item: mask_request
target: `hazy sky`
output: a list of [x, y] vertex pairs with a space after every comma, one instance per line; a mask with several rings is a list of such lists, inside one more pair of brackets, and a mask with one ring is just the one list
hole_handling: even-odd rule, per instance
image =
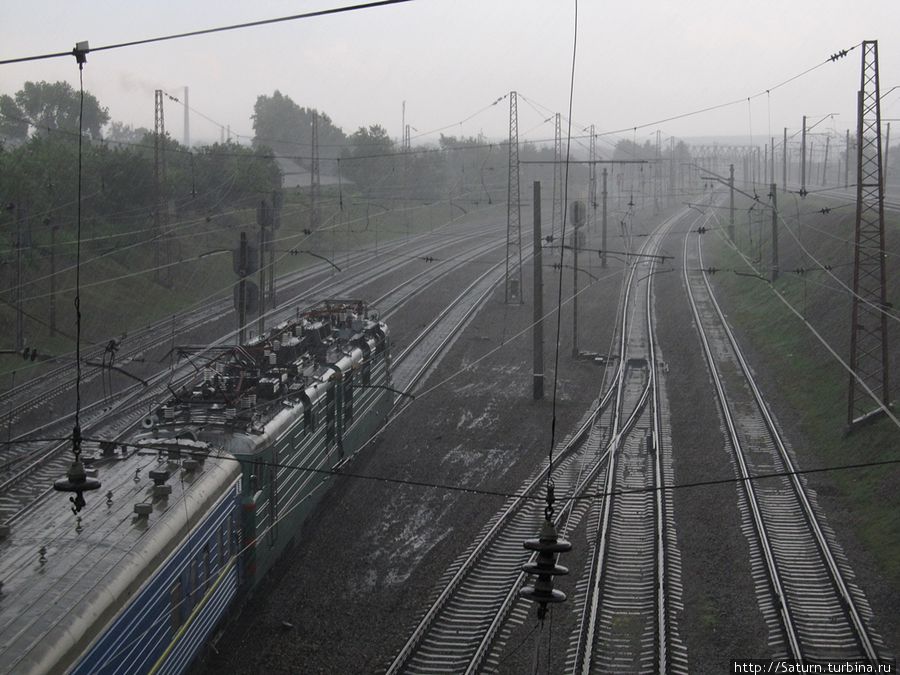
[[[191, 107], [242, 134], [252, 135], [251, 112], [257, 96], [278, 89], [301, 105], [326, 111], [348, 134], [361, 125], [381, 123], [393, 137], [401, 136], [401, 103], [406, 100], [406, 119], [421, 135], [417, 142], [438, 138], [429, 131], [452, 124], [444, 133], [505, 137], [508, 127], [508, 101], [490, 107], [463, 124], [458, 124], [513, 89], [527, 97], [519, 103], [519, 134], [532, 140], [552, 138], [553, 129], [542, 106], [566, 114], [573, 43], [574, 0], [414, 0], [407, 4], [90, 54], [84, 71], [85, 86], [108, 107], [112, 118], [138, 126], [153, 127], [153, 90], [160, 87], [177, 96], [189, 85]], [[660, 129], [663, 136], [752, 135], [757, 143], [787, 126], [797, 130], [805, 113], [814, 121], [832, 112], [840, 114], [821, 123], [817, 130], [838, 132], [855, 127], [856, 92], [860, 81], [860, 49], [766, 95], [764, 91], [867, 39], [878, 39], [882, 93], [900, 83], [900, 2], [896, 0], [754, 0], [706, 0], [605, 2], [580, 0], [572, 133], [593, 122], [599, 132], [625, 129], [734, 100], [742, 102], [723, 109], [622, 134], [641, 143]], [[45, 0], [39, 3], [5, 0], [0, 7], [4, 35], [0, 58], [70, 50], [78, 40], [89, 40], [93, 47], [130, 40], [339, 6], [339, 0], [156, 0], [148, 2]], [[0, 67], [0, 92], [13, 94], [26, 80], [66, 80], [77, 87], [77, 67], [70, 57]], [[194, 115], [191, 122], [193, 141], [218, 140], [219, 128]], [[177, 140], [182, 138], [182, 108], [167, 101], [167, 128]], [[900, 87], [883, 98], [883, 118], [900, 118]]]

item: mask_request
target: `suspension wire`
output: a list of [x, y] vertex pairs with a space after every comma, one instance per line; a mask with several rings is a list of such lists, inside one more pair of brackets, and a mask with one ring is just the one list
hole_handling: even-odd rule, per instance
[[[560, 265], [558, 280], [557, 317], [552, 407], [551, 432], [549, 451], [549, 460], [547, 470], [547, 480], [548, 520], [552, 515], [552, 498], [551, 494], [552, 486], [553, 453], [556, 435], [559, 362], [560, 350], [561, 312], [563, 287], [563, 277], [564, 267]], [[567, 141], [563, 196], [563, 214], [560, 237], [563, 244], [565, 241], [568, 207], [568, 193], [571, 137], [575, 68], [577, 49], [578, 1], [575, 0], [574, 30], [568, 113]]]
[[[85, 53], [116, 49], [171, 40], [272, 24], [324, 16], [408, 2], [412, 0], [379, 0], [377, 1], [292, 15], [223, 26], [118, 43], [92, 48], [83, 52]], [[0, 65], [62, 57], [72, 56], [74, 51], [59, 52], [0, 60]]]
[[[647, 487], [592, 491], [586, 491], [579, 495], [561, 495], [556, 501], [573, 502], [589, 501], [612, 496], [665, 493], [688, 489], [699, 489], [732, 484], [753, 483], [776, 478], [842, 472], [900, 465], [900, 456], [889, 459], [821, 466], [811, 468], [768, 472], [745, 476], [690, 481]], [[422, 480], [404, 479], [391, 476], [364, 474], [347, 471], [342, 468], [323, 468], [279, 462], [263, 462], [263, 467], [355, 480], [360, 480], [427, 489], [435, 489], [469, 494], [479, 496], [536, 501], [545, 499], [539, 495], [530, 495], [520, 491], [496, 490]], [[114, 442], [118, 447], [140, 450], [168, 450], [173, 444], [145, 442], [140, 444], [97, 437], [87, 437], [83, 440], [93, 443]], [[210, 452], [206, 458], [236, 462], [241, 462], [235, 456], [219, 452]], [[0, 446], [22, 441], [0, 441]], [[175, 442], [175, 447], [192, 448]]]
[[84, 91], [83, 82], [83, 60], [78, 58], [80, 95], [77, 178], [76, 236], [76, 262], [75, 269], [76, 283], [74, 303], [76, 315], [76, 349], [75, 353], [76, 365], [76, 379], [75, 383], [76, 401], [73, 434], [73, 452], [76, 463], [80, 458], [81, 444], [80, 414], [81, 406], [81, 320], [80, 297], [80, 272], [81, 250], [82, 200], [83, 130]]

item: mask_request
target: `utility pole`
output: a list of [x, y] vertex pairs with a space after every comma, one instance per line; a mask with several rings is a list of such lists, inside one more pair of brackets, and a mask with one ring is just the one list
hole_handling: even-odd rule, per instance
[[594, 126], [593, 123], [590, 127], [589, 156], [589, 175], [588, 179], [589, 201], [592, 216], [590, 226], [591, 231], [595, 233], [597, 223], [596, 214], [597, 210], [596, 179], [596, 166], [595, 162], [596, 156], [596, 151]]
[[814, 151], [815, 145], [814, 140], [811, 140], [809, 144], [808, 171], [810, 185], [815, 185], [815, 163], [812, 159], [816, 156]]
[[16, 321], [15, 348], [17, 352], [21, 352], [24, 347], [24, 317], [22, 303], [22, 287], [23, 283], [22, 266], [22, 232], [23, 210], [21, 205], [18, 201], [16, 204], [16, 271], [15, 294]]
[[845, 189], [849, 189], [849, 177], [850, 155], [850, 133], [849, 129], [846, 130], [845, 151]]
[[888, 173], [890, 142], [890, 135], [891, 123], [887, 121], [886, 130], [886, 135], [884, 147], [884, 159], [882, 177], [882, 190], [885, 190]]
[[[773, 182], [770, 186], [771, 193], [770, 195], [772, 202], [772, 256], [771, 279], [773, 282], [778, 279], [779, 271], [779, 260], [778, 233], [777, 220], [778, 216], [777, 205], [777, 185]], [[760, 225], [760, 233], [762, 230], [763, 224], [761, 220]]]
[[533, 302], [533, 400], [543, 400], [544, 392], [543, 334], [543, 299], [541, 225], [541, 181], [534, 181], [533, 188]]
[[582, 234], [586, 211], [584, 203], [580, 201], [576, 201], [572, 203], [571, 209], [573, 227], [572, 238], [573, 260], [573, 346], [572, 357], [577, 358], [579, 353], [578, 346], [578, 260], [579, 238]]
[[189, 149], [191, 144], [190, 137], [189, 98], [189, 86], [184, 86], [184, 115], [183, 134], [184, 146]]
[[[403, 158], [403, 192], [407, 206], [411, 200], [409, 159], [411, 150], [410, 124], [406, 124], [404, 130], [403, 144], [402, 148]], [[411, 227], [411, 214], [408, 210], [404, 210], [404, 218], [406, 225], [406, 239], [409, 240]]]
[[802, 119], [803, 127], [802, 126], [801, 147], [801, 187], [800, 194], [802, 198], [806, 193], [806, 134], [807, 129], [806, 122], [806, 116], [804, 115]]
[[[269, 253], [268, 276], [268, 304], [270, 308], [275, 309], [276, 305], [275, 273], [276, 267], [275, 251], [270, 238], [268, 249]], [[281, 190], [274, 190], [272, 194], [272, 206], [269, 223], [273, 237], [276, 230], [280, 229], [281, 223], [281, 213], [283, 205], [283, 194]]]
[[675, 201], [676, 197], [676, 146], [675, 137], [671, 137], [670, 154], [669, 181], [669, 197], [667, 202], [670, 206]]
[[312, 114], [311, 144], [310, 185], [310, 223], [309, 230], [314, 233], [319, 229], [321, 219], [320, 202], [320, 177], [319, 154], [318, 127], [318, 113], [315, 109]]
[[49, 284], [50, 288], [49, 305], [49, 333], [51, 337], [56, 336], [56, 281], [55, 276], [56, 272], [55, 259], [55, 238], [58, 227], [54, 223], [49, 223], [51, 240], [50, 249], [50, 275]]
[[170, 281], [168, 234], [168, 205], [166, 185], [165, 128], [163, 100], [163, 91], [158, 89], [155, 93], [155, 115], [154, 142], [156, 207], [154, 217], [154, 237], [156, 241], [155, 254], [155, 280], [165, 285], [169, 285]]
[[607, 233], [608, 217], [607, 198], [608, 196], [607, 185], [608, 170], [604, 166], [602, 173], [602, 221], [601, 244], [601, 265], [604, 269], [607, 264]]
[[[852, 427], [878, 413], [890, 404], [889, 366], [886, 310], [889, 306], [886, 298], [885, 234], [879, 78], [878, 73], [878, 41], [863, 41], [861, 85], [858, 101], [857, 150], [857, 205], [856, 214], [850, 352], [850, 375], [848, 402], [848, 424]], [[880, 403], [870, 401], [870, 392], [880, 398]]]
[[825, 187], [827, 180], [827, 167], [829, 151], [830, 143], [830, 136], [826, 136], [826, 141], [822, 172], [822, 176], [821, 185]]
[[656, 161], [653, 169], [654, 183], [653, 187], [654, 201], [654, 213], [659, 213], [660, 176], [661, 142], [661, 132], [657, 129], [656, 136]]
[[730, 240], [734, 243], [735, 239], [735, 217], [734, 194], [734, 164], [732, 163], [729, 168], [729, 182], [730, 204], [729, 228], [728, 232]]
[[258, 335], [263, 335], [265, 328], [266, 300], [266, 276], [267, 272], [266, 267], [266, 250], [269, 245], [268, 238], [268, 226], [270, 217], [268, 205], [263, 199], [258, 205], [257, 214], [257, 222], [259, 226], [259, 276], [258, 299]]
[[[561, 153], [561, 113], [555, 113], [555, 124], [554, 159], [554, 180], [552, 196], [553, 200], [551, 216], [551, 238], [556, 241], [557, 221], [558, 217], [561, 229], [563, 212], [561, 208], [562, 192], [562, 168], [561, 164], [562, 160]], [[562, 248], [560, 248], [560, 255], [562, 256]]]
[[787, 178], [788, 156], [787, 128], [784, 128], [782, 155], [783, 164], [782, 171], [782, 187], [783, 191], [787, 192]]
[[247, 300], [247, 287], [246, 277], [250, 267], [249, 262], [248, 245], [246, 232], [242, 231], [240, 234], [240, 245], [238, 259], [238, 268], [239, 280], [237, 306], [238, 316], [238, 344], [243, 344], [245, 340], [246, 310]]
[[[507, 227], [505, 289], [505, 303], [513, 302], [522, 303], [522, 257], [521, 236], [519, 170], [518, 126], [517, 115], [517, 95], [515, 91], [510, 91], [510, 104], [508, 172]], [[511, 257], [513, 257], [513, 269], [511, 274]]]

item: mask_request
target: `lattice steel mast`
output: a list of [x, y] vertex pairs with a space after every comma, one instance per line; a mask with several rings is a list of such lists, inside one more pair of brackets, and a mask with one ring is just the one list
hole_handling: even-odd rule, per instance
[[858, 379], [887, 406], [890, 401], [886, 307], [885, 238], [882, 169], [881, 120], [880, 114], [877, 41], [864, 41], [862, 45], [861, 88], [858, 101], [857, 164], [858, 169], [852, 316], [851, 323], [850, 366], [856, 377], [851, 376], [848, 401], [848, 422], [851, 426], [880, 411]]
[[507, 229], [505, 302], [523, 302], [522, 295], [522, 259], [520, 205], [519, 159], [518, 136], [517, 105], [517, 92], [511, 91], [510, 97], [509, 148]]
[[319, 151], [318, 128], [318, 112], [313, 110], [312, 117], [311, 142], [310, 185], [310, 224], [309, 231], [316, 232], [320, 224], [321, 219], [320, 196], [320, 170]]
[[[561, 114], [556, 112], [555, 117], [554, 163], [553, 198], [551, 220], [551, 237], [555, 241], [556, 237], [557, 219], [558, 217], [560, 229], [562, 227], [563, 213], [561, 205], [563, 188], [562, 187], [562, 153], [561, 130]], [[562, 248], [560, 248], [560, 255], [562, 255]]]
[[595, 125], [591, 124], [589, 130], [590, 135], [589, 146], [589, 174], [588, 181], [590, 214], [590, 223], [589, 228], [591, 232], [596, 231], [597, 225], [597, 220], [596, 216], [597, 208], [597, 186], [596, 173], [597, 171], [595, 162], [596, 158], [596, 148]]
[[154, 215], [154, 237], [156, 241], [155, 252], [155, 280], [166, 285], [171, 282], [169, 263], [168, 203], [166, 185], [165, 128], [163, 102], [164, 91], [155, 89], [154, 137], [155, 189], [156, 205]]

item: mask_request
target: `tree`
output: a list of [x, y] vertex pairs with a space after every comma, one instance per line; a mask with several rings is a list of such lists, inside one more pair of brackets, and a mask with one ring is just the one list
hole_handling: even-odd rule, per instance
[[367, 127], [361, 127], [349, 137], [348, 146], [342, 154], [342, 171], [352, 181], [371, 195], [374, 188], [384, 185], [396, 188], [402, 175], [402, 168], [395, 153], [394, 144], [383, 127], [377, 124]]
[[22, 114], [13, 98], [8, 95], [2, 95], [0, 98], [0, 137], [10, 142], [15, 145], [24, 142], [27, 138], [29, 123], [22, 118]]
[[[78, 130], [79, 112], [81, 105], [80, 95], [68, 83], [61, 81], [53, 83], [42, 81], [37, 83], [28, 82], [14, 95], [15, 114], [18, 118], [26, 120], [29, 126], [34, 128], [36, 133], [60, 129], [72, 132]], [[88, 92], [84, 92], [84, 110], [82, 130], [91, 139], [101, 139], [101, 129], [110, 119], [108, 109], [101, 106], [97, 98]], [[0, 105], [10, 106], [9, 101], [3, 101]], [[11, 107], [8, 114], [14, 114]], [[5, 116], [8, 110], [2, 110]]]
[[[288, 156], [306, 156], [310, 155], [312, 117], [317, 110], [300, 106], [276, 89], [272, 96], [260, 95], [254, 105], [254, 112], [251, 117], [254, 128], [254, 147], [270, 147], [276, 154]], [[337, 154], [337, 150], [346, 143], [346, 136], [340, 128], [335, 126], [327, 114], [319, 112], [317, 130], [319, 143], [322, 148], [329, 148], [330, 152], [320, 152], [322, 156], [333, 156]]]
[[122, 145], [137, 144], [143, 142], [146, 136], [151, 133], [148, 129], [141, 127], [136, 128], [130, 125], [117, 121], [112, 121], [106, 131], [105, 138], [111, 145]]

